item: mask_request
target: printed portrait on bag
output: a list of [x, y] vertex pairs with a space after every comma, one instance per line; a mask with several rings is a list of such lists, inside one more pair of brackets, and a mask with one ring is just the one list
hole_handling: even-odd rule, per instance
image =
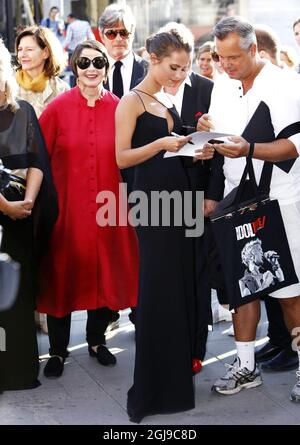
[[284, 280], [284, 275], [279, 262], [279, 256], [276, 251], [270, 250], [266, 252], [263, 252], [262, 245], [262, 241], [258, 238], [257, 238], [245, 244], [241, 252], [241, 256], [242, 262], [246, 267], [243, 277], [239, 281], [239, 285], [242, 297], [258, 292]]

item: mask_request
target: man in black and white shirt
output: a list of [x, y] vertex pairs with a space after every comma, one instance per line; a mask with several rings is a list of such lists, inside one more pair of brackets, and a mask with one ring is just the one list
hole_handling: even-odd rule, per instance
[[[215, 131], [238, 135], [242, 135], [251, 118], [255, 130], [251, 142], [255, 142], [253, 163], [257, 180], [259, 180], [264, 160], [275, 163], [271, 182], [270, 197], [278, 200], [283, 218], [296, 273], [300, 279], [300, 239], [299, 235], [300, 221], [300, 136], [299, 122], [300, 118], [300, 84], [279, 68], [259, 58], [254, 28], [247, 22], [235, 17], [227, 17], [218, 22], [214, 29], [217, 56], [228, 76], [220, 84], [216, 83], [213, 89], [209, 114], [201, 117], [197, 129], [209, 131], [213, 127]], [[237, 353], [238, 358], [224, 377], [216, 381], [212, 389], [221, 394], [235, 394], [245, 387], [250, 388], [261, 384], [262, 380], [254, 359], [254, 349], [256, 330], [260, 315], [260, 301], [256, 300], [238, 308], [233, 316]], [[245, 166], [245, 157], [249, 154], [250, 143], [241, 136], [231, 137], [231, 143], [214, 146], [224, 158], [223, 173], [225, 180], [225, 196], [238, 185]], [[280, 300], [287, 326], [292, 335], [298, 335], [293, 329], [300, 326], [300, 283], [276, 291], [270, 295]], [[258, 108], [262, 103], [271, 119], [271, 124], [275, 138], [270, 142], [258, 142], [264, 139], [265, 125], [258, 117]], [[298, 380], [291, 393], [291, 400], [300, 402], [300, 367], [297, 373]], [[276, 140], [277, 135], [284, 131], [287, 135]], [[207, 206], [212, 210], [215, 203], [208, 201]], [[214, 176], [219, 179], [221, 175], [218, 173]]]

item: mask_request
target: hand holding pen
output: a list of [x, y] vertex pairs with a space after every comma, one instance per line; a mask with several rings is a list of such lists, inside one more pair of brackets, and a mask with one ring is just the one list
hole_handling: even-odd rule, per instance
[[[180, 138], [184, 137], [185, 138], [190, 137], [188, 136], [181, 136], [174, 132], [171, 132], [170, 134], [175, 137]], [[190, 145], [195, 145], [193, 141], [192, 143], [192, 140], [189, 139], [188, 141], [187, 139], [187, 143], [192, 144]]]
[[171, 136], [167, 136], [161, 139], [160, 140], [161, 145], [162, 143], [161, 149], [166, 150], [164, 151], [176, 152], [181, 149], [184, 145], [191, 141], [191, 136], [181, 136], [173, 132], [170, 132]]

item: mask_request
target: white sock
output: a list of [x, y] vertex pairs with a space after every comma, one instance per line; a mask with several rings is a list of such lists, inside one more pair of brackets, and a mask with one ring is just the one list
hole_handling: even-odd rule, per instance
[[255, 367], [255, 354], [254, 356], [255, 341], [247, 342], [240, 342], [236, 341], [235, 344], [236, 342], [237, 355], [240, 361], [240, 367], [241, 369], [245, 367], [249, 370], [253, 371]]

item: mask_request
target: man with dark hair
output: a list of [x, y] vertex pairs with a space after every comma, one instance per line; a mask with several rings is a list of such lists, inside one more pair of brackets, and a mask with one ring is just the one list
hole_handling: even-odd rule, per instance
[[278, 38], [272, 29], [264, 25], [256, 25], [255, 28], [255, 33], [257, 40], [257, 47], [259, 55], [263, 59], [267, 59], [275, 65], [279, 65], [279, 49], [280, 43]]
[[49, 16], [48, 17], [43, 19], [40, 25], [48, 28], [51, 29], [60, 42], [63, 43], [64, 37], [64, 30], [65, 26], [63, 20], [59, 18], [59, 8], [56, 6], [52, 6], [49, 12]]

